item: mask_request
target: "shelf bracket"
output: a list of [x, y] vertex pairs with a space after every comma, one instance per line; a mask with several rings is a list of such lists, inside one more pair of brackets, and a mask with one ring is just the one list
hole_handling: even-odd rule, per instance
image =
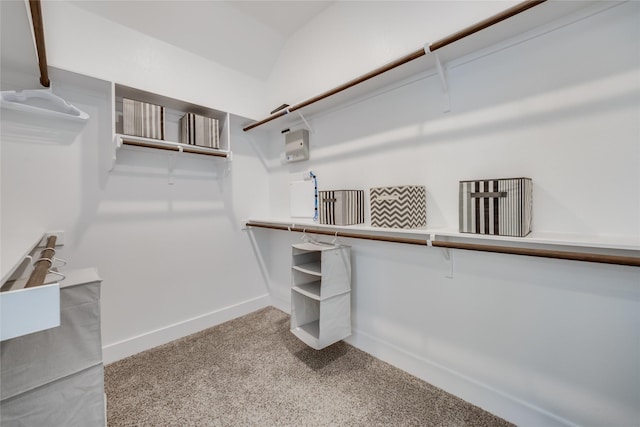
[[174, 182], [174, 170], [180, 153], [183, 153], [183, 147], [179, 146], [178, 147], [177, 146], [178, 150], [176, 153], [170, 153], [169, 155], [168, 178], [168, 184], [173, 186]]
[[440, 79], [443, 91], [443, 112], [450, 112], [451, 108], [450, 96], [449, 91], [448, 84], [446, 76], [445, 71], [440, 60], [438, 52], [432, 52], [430, 49], [430, 44], [425, 44], [424, 49], [426, 54], [433, 54], [434, 56], [436, 68], [438, 75]]
[[[314, 131], [309, 124], [303, 115], [299, 110], [296, 110], [296, 111], [304, 123], [306, 127], [309, 131], [310, 133], [314, 133]], [[287, 108], [287, 112], [289, 112], [288, 110]]]
[[[448, 270], [445, 274], [445, 277], [452, 279], [454, 275], [454, 263], [453, 259], [454, 257], [454, 253], [453, 249], [447, 248], [440, 248], [442, 252], [441, 252], [445, 260], [449, 263]], [[433, 243], [436, 238], [435, 234], [430, 234], [426, 242], [428, 247], [433, 247]]]
[[449, 267], [447, 272], [445, 275], [446, 278], [453, 279], [454, 275], [454, 250], [452, 249], [446, 248], [442, 248], [442, 252], [444, 257], [449, 263]]
[[120, 147], [121, 149], [122, 143], [122, 139], [119, 135], [115, 135], [114, 137], [113, 144], [113, 151], [108, 168], [108, 171], [112, 171], [115, 167], [117, 159], [117, 152]]

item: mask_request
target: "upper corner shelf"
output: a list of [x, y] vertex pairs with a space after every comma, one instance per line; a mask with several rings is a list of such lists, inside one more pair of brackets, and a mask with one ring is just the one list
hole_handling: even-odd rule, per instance
[[2, 91], [0, 101], [2, 109], [3, 133], [15, 141], [46, 143], [71, 143], [82, 130], [90, 118], [88, 114], [55, 94], [51, 89], [33, 89], [18, 91]]
[[50, 89], [37, 89], [33, 90], [24, 90], [19, 92], [13, 91], [2, 91], [1, 98], [2, 107], [20, 112], [84, 123], [89, 119], [89, 115], [66, 101], [53, 93]]
[[[115, 147], [120, 148], [127, 146], [150, 148], [197, 154], [231, 159], [230, 136], [230, 114], [225, 112], [133, 88], [118, 84], [114, 84], [113, 91], [113, 109], [114, 113], [113, 128]], [[164, 139], [159, 139], [125, 134], [124, 129], [123, 98], [154, 105], [164, 107]], [[196, 145], [181, 142], [181, 120], [186, 113], [192, 113], [206, 118], [215, 119], [218, 133], [216, 137], [219, 142], [218, 147], [211, 147], [203, 145]]]
[[611, 7], [623, 2], [602, 2], [596, 7], [592, 1], [567, 1], [527, 0], [488, 18], [419, 49], [332, 89], [275, 113], [262, 120], [247, 124], [243, 129], [245, 132], [257, 128], [282, 130], [300, 122], [298, 115], [290, 114], [294, 112], [303, 113], [309, 117], [354, 100], [388, 86], [437, 67], [438, 61], [446, 62], [498, 44], [503, 41], [537, 30], [548, 30], [567, 24], [560, 19], [588, 7], [593, 8]]

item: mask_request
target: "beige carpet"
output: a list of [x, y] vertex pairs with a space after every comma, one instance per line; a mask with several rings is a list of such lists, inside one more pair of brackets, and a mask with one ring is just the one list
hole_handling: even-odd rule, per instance
[[507, 426], [511, 424], [342, 342], [320, 351], [310, 349], [289, 332], [289, 316], [274, 308], [266, 308], [243, 317], [111, 364], [105, 367], [108, 426], [492, 426]]

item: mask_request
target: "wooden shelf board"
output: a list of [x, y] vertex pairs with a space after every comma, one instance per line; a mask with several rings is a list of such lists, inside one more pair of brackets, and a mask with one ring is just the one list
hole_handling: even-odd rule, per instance
[[507, 246], [538, 246], [553, 249], [560, 247], [568, 247], [587, 250], [598, 250], [627, 251], [640, 256], [640, 236], [615, 236], [583, 235], [568, 233], [544, 232], [535, 231], [524, 237], [515, 237], [462, 233], [450, 228], [427, 227], [412, 229], [398, 229], [373, 227], [368, 224], [364, 224], [345, 226], [328, 225], [315, 223], [311, 220], [302, 221], [298, 218], [294, 219], [288, 218], [271, 218], [269, 219], [251, 219], [246, 222], [252, 222], [285, 226], [306, 227], [307, 234], [313, 234], [313, 229], [336, 232], [351, 232], [384, 236], [393, 236], [422, 239], [426, 240], [432, 236], [439, 240], [450, 240], [480, 242], [496, 244]]

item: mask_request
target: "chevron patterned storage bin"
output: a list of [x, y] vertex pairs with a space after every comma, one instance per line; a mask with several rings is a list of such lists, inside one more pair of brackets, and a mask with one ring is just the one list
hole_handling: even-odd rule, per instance
[[336, 190], [332, 191], [318, 191], [319, 201], [319, 220], [321, 224], [340, 225], [348, 225], [364, 223], [364, 191], [360, 190]]
[[532, 180], [528, 178], [513, 178], [509, 179], [500, 179], [465, 181], [459, 181], [459, 232], [470, 233], [522, 237], [530, 233], [532, 228]]
[[374, 227], [397, 228], [414, 228], [426, 226], [426, 190], [424, 186], [396, 186], [392, 187], [386, 187], [370, 188], [371, 225]]

